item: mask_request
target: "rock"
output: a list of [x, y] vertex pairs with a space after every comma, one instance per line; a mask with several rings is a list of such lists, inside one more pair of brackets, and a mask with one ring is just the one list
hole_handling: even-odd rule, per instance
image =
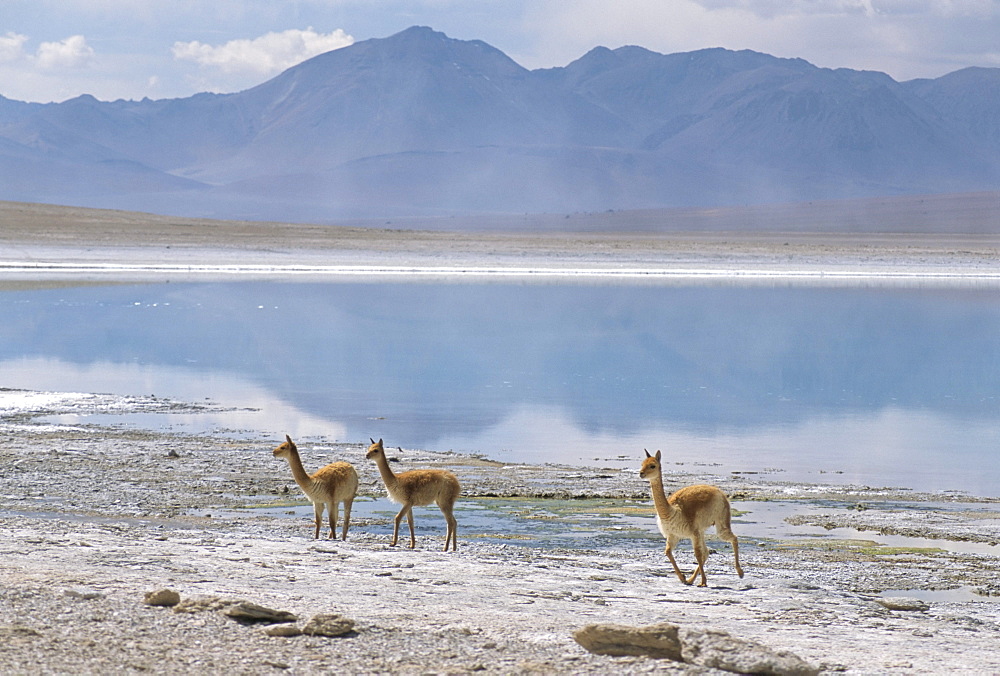
[[884, 597], [876, 599], [877, 603], [890, 610], [899, 611], [927, 611], [930, 606], [925, 602], [916, 598], [904, 597]]
[[144, 604], [152, 606], [176, 606], [181, 600], [180, 594], [173, 590], [164, 588], [145, 593]]
[[12, 644], [17, 644], [29, 640], [43, 637], [43, 635], [36, 630], [30, 627], [14, 625], [15, 626], [0, 626], [0, 643], [8, 647]]
[[635, 627], [612, 624], [588, 625], [574, 632], [573, 637], [582, 646], [590, 652], [603, 655], [622, 656], [636, 656], [640, 655], [682, 661], [681, 645], [678, 639], [678, 626], [668, 623], [661, 623], [642, 627]]
[[104, 595], [99, 591], [82, 588], [72, 588], [64, 590], [64, 596], [85, 600], [93, 600], [102, 598]]
[[678, 633], [683, 661], [690, 664], [739, 673], [768, 674], [788, 676], [812, 676], [821, 671], [790, 652], [773, 650], [755, 642], [734, 637], [725, 632], [691, 628], [680, 628]]
[[616, 656], [648, 656], [739, 673], [769, 674], [788, 676], [813, 676], [821, 671], [790, 652], [777, 652], [755, 642], [733, 637], [725, 632], [681, 627], [667, 622], [643, 627], [635, 627], [611, 624], [588, 625], [574, 632], [574, 639], [591, 653]]
[[338, 637], [354, 632], [354, 621], [338, 614], [319, 614], [311, 618], [302, 629], [302, 633], [317, 636]]
[[275, 610], [246, 601], [241, 601], [228, 606], [222, 611], [225, 615], [243, 623], [267, 623], [272, 624], [294, 622], [298, 619], [295, 615], [287, 611]]
[[264, 631], [265, 635], [276, 637], [293, 637], [302, 635], [302, 631], [297, 625], [288, 623], [287, 623], [268, 626]]
[[173, 609], [175, 613], [195, 613], [221, 610], [237, 602], [236, 601], [223, 599], [218, 597], [193, 597], [180, 601]]

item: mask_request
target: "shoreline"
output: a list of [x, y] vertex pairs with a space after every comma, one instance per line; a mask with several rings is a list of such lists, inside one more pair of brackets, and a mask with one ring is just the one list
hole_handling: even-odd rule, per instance
[[[679, 230], [668, 220], [659, 224], [645, 212], [591, 215], [587, 231], [548, 229], [445, 231], [185, 219], [127, 212], [0, 202], [0, 279], [63, 278], [152, 281], [175, 279], [382, 277], [545, 278], [594, 277], [637, 280], [770, 279], [810, 283], [849, 280], [923, 281], [950, 283], [961, 280], [992, 285], [1000, 278], [1000, 233], [864, 232], [820, 232], [804, 221], [797, 230], [742, 230], [738, 210], [715, 228], [702, 231]], [[628, 218], [635, 218], [645, 229], [628, 231]], [[548, 223], [553, 217], [541, 215], [538, 224]]]
[[299, 265], [155, 264], [27, 262], [8, 261], [0, 263], [0, 277], [17, 280], [85, 276], [90, 279], [137, 280], [176, 278], [204, 280], [265, 279], [279, 280], [305, 278], [334, 280], [344, 278], [394, 279], [410, 277], [418, 279], [478, 278], [485, 279], [511, 278], [519, 280], [593, 278], [598, 280], [649, 281], [655, 282], [727, 280], [753, 282], [757, 281], [820, 282], [836, 283], [865, 282], [986, 285], [1000, 284], [1000, 271], [954, 269], [936, 270], [893, 269], [889, 267], [861, 269], [840, 269], [829, 267], [813, 269], [791, 267], [787, 269], [735, 267], [654, 269], [650, 268], [540, 267], [501, 267], [458, 265], [421, 266]]

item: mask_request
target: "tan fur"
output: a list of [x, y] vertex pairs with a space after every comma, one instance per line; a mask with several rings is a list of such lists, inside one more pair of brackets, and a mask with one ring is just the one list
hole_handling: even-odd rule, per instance
[[455, 475], [448, 471], [435, 469], [412, 470], [395, 475], [389, 466], [385, 454], [382, 439], [377, 442], [373, 440], [365, 456], [375, 461], [387, 490], [390, 499], [402, 505], [402, 510], [395, 516], [392, 546], [397, 545], [399, 525], [405, 514], [410, 532], [411, 548], [415, 548], [415, 538], [412, 511], [413, 506], [423, 506], [434, 503], [439, 507], [447, 522], [446, 542], [443, 550], [448, 552], [449, 544], [457, 551], [457, 522], [453, 514], [453, 509], [460, 492], [460, 485]]
[[[714, 524], [719, 538], [731, 543], [734, 553], [736, 571], [741, 579], [744, 574], [739, 561], [738, 539], [731, 530], [731, 509], [728, 499], [719, 488], [709, 485], [694, 485], [681, 488], [667, 498], [663, 489], [660, 450], [653, 457], [646, 450], [646, 457], [641, 466], [640, 477], [649, 481], [657, 516], [657, 526], [667, 541], [665, 552], [680, 580], [690, 586], [700, 572], [701, 578], [700, 587], [708, 586], [704, 568], [709, 553], [705, 540], [705, 530]], [[673, 548], [682, 539], [691, 539], [698, 566], [687, 579], [679, 568], [673, 555]]]
[[324, 506], [328, 509], [330, 526], [330, 539], [336, 539], [336, 530], [338, 503], [344, 503], [344, 520], [342, 537], [346, 541], [349, 528], [352, 504], [358, 488], [358, 476], [353, 466], [346, 462], [337, 462], [329, 464], [310, 475], [303, 468], [297, 448], [291, 438], [286, 434], [286, 441], [273, 450], [273, 457], [286, 459], [289, 463], [294, 479], [314, 506], [315, 522], [315, 538], [319, 537]]

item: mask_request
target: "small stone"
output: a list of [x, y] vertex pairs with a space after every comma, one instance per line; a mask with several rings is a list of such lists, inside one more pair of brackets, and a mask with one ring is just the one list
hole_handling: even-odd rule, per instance
[[0, 626], [0, 643], [7, 645], [14, 643], [24, 642], [24, 639], [30, 639], [41, 638], [43, 635], [36, 630], [30, 627], [14, 625], [15, 626]]
[[296, 625], [292, 623], [270, 625], [264, 629], [264, 633], [269, 636], [276, 637], [293, 637], [302, 635], [302, 630]]
[[103, 598], [103, 594], [95, 590], [80, 588], [72, 588], [64, 590], [64, 595], [68, 597], [84, 600], [93, 600]]
[[930, 606], [925, 602], [916, 598], [904, 597], [884, 597], [876, 599], [878, 604], [890, 610], [897, 611], [928, 611]]
[[354, 628], [354, 621], [338, 614], [319, 614], [310, 619], [302, 629], [302, 633], [310, 635], [333, 637], [339, 637], [353, 632]]
[[175, 606], [180, 602], [181, 598], [179, 593], [171, 589], [163, 588], [145, 593], [144, 604], [152, 606], [164, 606], [168, 607]]
[[663, 658], [681, 662], [681, 646], [678, 640], [678, 626], [667, 622], [643, 627], [636, 627], [613, 624], [588, 625], [574, 632], [573, 637], [578, 643], [590, 652], [601, 655], [624, 656], [635, 656], [644, 655], [656, 658]]
[[298, 618], [290, 612], [272, 609], [246, 601], [241, 601], [225, 608], [222, 613], [242, 623], [282, 623], [295, 622]]

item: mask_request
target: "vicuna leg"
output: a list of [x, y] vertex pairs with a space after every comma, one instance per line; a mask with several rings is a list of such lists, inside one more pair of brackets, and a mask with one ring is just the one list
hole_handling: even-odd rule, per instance
[[415, 541], [414, 522], [412, 512], [412, 506], [410, 506], [407, 511], [407, 521], [409, 528], [411, 543], [410, 548], [413, 549], [415, 548]]
[[350, 517], [353, 499], [344, 499], [344, 521], [342, 539], [346, 541], [350, 523]]
[[685, 584], [691, 584], [685, 578], [676, 561], [673, 554], [673, 550], [680, 539], [674, 535], [670, 535], [667, 539], [665, 549], [665, 553], [672, 565], [678, 578]]
[[400, 523], [402, 519], [406, 513], [408, 508], [404, 505], [394, 518], [394, 522], [393, 539], [389, 546], [396, 546], [398, 539], [398, 532]]
[[457, 551], [457, 521], [453, 514], [453, 505], [438, 503], [438, 505], [447, 522], [446, 539], [444, 550], [448, 552], [449, 542], [452, 546], [453, 551]]
[[741, 579], [745, 574], [740, 564], [739, 557], [739, 549], [737, 536], [731, 531], [729, 523], [727, 518], [726, 523], [721, 523], [717, 525], [716, 530], [718, 535], [721, 539], [730, 543], [733, 548], [736, 572]]
[[322, 502], [313, 502], [314, 509], [315, 527], [314, 539], [318, 539], [322, 523], [322, 518], [324, 506]]
[[338, 515], [338, 504], [334, 501], [327, 502], [327, 507], [329, 514], [330, 531], [329, 538], [336, 540], [336, 527]]
[[404, 515], [406, 516], [410, 532], [411, 545], [410, 546], [411, 549], [415, 548], [415, 537], [412, 512], [412, 505], [405, 505], [396, 516], [394, 520], [394, 527], [393, 540], [390, 546], [396, 546], [398, 539], [398, 532], [400, 523]]
[[690, 577], [685, 583], [691, 586], [700, 572], [701, 580], [700, 587], [707, 587], [707, 580], [705, 570], [705, 565], [710, 554], [703, 535], [700, 537], [692, 538], [692, 542], [695, 556], [698, 565]]

